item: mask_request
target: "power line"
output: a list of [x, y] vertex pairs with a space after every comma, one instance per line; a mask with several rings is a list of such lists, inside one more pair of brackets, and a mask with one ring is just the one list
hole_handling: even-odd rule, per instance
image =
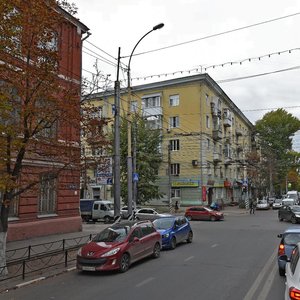
[[[180, 46], [198, 41], [215, 37], [242, 30], [262, 25], [280, 20], [287, 18], [292, 17], [299, 15], [300, 15], [300, 12], [296, 12], [298, 13], [291, 14], [284, 16], [256, 23], [226, 31], [223, 32], [210, 35], [195, 39], [192, 40], [179, 43], [163, 47], [142, 52], [134, 54], [133, 56], [137, 56], [139, 55], [146, 54], [163, 50], [175, 47]], [[128, 57], [130, 56], [126, 56], [124, 57]]]

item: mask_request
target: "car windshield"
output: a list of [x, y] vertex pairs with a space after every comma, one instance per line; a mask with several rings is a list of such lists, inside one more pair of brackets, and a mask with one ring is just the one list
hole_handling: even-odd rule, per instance
[[292, 211], [296, 212], [300, 212], [300, 206], [294, 206], [293, 208], [292, 206]]
[[267, 204], [267, 201], [265, 200], [260, 200], [259, 199], [258, 204]]
[[172, 227], [174, 222], [174, 219], [172, 218], [161, 218], [159, 219], [155, 219], [157, 220], [153, 221], [154, 227], [157, 229], [167, 229]]
[[294, 204], [294, 201], [288, 200], [283, 200], [282, 203], [287, 206], [290, 206]]
[[108, 228], [107, 228], [95, 236], [92, 241], [95, 242], [121, 242], [125, 240], [130, 230], [129, 226], [124, 226], [126, 227]]
[[300, 243], [300, 232], [298, 233], [288, 233], [284, 235], [284, 244], [287, 245], [296, 245], [299, 241]]
[[275, 201], [273, 202], [278, 203], [282, 203], [282, 200], [280, 199], [275, 199]]

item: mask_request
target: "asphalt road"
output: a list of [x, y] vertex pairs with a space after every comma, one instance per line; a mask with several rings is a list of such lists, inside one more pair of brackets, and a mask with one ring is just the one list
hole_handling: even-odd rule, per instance
[[197, 299], [260, 300], [270, 299], [275, 300], [283, 299], [285, 285], [284, 280], [278, 273], [276, 255], [279, 240], [276, 235], [289, 226], [298, 226], [285, 222], [279, 222], [277, 218], [277, 211], [270, 210], [268, 211], [257, 211], [255, 215], [244, 215], [228, 216], [221, 222], [192, 221], [192, 227], [194, 231], [194, 240], [192, 244], [184, 244], [177, 246], [176, 250], [162, 251], [160, 259], [146, 259], [132, 266], [127, 273], [121, 274], [116, 272], [108, 273], [81, 273], [76, 270], [11, 291], [5, 294], [0, 294], [0, 299], [20, 299], [25, 300], [40, 299], [70, 299], [74, 300], [89, 299], [106, 299], [110, 300], [129, 299], [156, 299], [193, 300]]

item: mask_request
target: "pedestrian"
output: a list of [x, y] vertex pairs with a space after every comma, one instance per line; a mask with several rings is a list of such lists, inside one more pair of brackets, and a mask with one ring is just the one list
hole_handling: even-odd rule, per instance
[[250, 201], [250, 214], [255, 214], [255, 206], [253, 201], [251, 199]]
[[175, 204], [175, 213], [177, 213], [179, 208], [178, 203], [178, 201], [176, 201]]

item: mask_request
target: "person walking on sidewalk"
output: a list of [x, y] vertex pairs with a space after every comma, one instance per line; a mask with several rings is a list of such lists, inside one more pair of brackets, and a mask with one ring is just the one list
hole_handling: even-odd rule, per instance
[[175, 213], [177, 213], [179, 209], [178, 202], [177, 200], [175, 203]]
[[255, 214], [255, 205], [252, 199], [250, 201], [250, 214]]

